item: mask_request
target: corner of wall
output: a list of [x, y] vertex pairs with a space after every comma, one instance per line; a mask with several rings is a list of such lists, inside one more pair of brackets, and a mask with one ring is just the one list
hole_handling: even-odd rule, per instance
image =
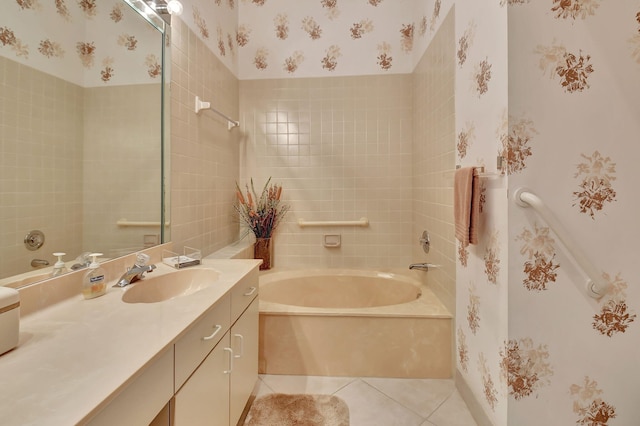
[[470, 412], [478, 426], [494, 426], [482, 408], [482, 406], [469, 386], [460, 371], [456, 369], [455, 376], [455, 382], [456, 388], [465, 402]]

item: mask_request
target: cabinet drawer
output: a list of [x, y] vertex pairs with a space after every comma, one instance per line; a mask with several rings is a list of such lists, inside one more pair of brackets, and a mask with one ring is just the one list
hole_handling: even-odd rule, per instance
[[233, 323], [257, 296], [259, 291], [258, 278], [259, 280], [258, 268], [255, 268], [235, 285], [231, 291], [231, 322]]
[[207, 355], [215, 346], [225, 334], [230, 326], [230, 297], [228, 294], [223, 297], [181, 338], [175, 343], [175, 392], [179, 389]]

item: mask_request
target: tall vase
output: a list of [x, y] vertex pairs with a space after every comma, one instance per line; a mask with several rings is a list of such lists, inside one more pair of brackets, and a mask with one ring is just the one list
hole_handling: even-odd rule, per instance
[[254, 246], [254, 259], [262, 259], [263, 261], [259, 268], [261, 270], [268, 270], [272, 268], [273, 248], [271, 238], [256, 238]]

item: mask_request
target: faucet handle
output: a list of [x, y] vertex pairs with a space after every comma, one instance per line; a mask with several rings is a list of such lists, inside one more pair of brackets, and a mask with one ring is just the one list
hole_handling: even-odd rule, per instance
[[136, 256], [136, 260], [135, 264], [138, 266], [146, 266], [146, 265], [150, 259], [150, 256], [144, 253], [137, 253]]

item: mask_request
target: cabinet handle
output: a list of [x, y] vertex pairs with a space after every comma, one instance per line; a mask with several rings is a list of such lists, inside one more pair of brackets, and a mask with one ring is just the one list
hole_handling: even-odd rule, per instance
[[248, 292], [243, 294], [245, 295], [243, 296], [250, 296], [254, 294], [257, 289], [256, 287], [250, 287]]
[[201, 338], [205, 341], [213, 339], [216, 335], [222, 328], [222, 326], [220, 325], [216, 325], [215, 328], [215, 330], [211, 335]]
[[232, 348], [226, 347], [223, 350], [229, 352], [229, 370], [224, 370], [223, 373], [226, 374], [230, 374], [233, 370], [233, 363], [234, 353]]
[[243, 335], [239, 334], [234, 334], [234, 337], [238, 338], [240, 341], [240, 353], [236, 355], [233, 356], [236, 358], [240, 358], [243, 356], [244, 352], [244, 340]]

